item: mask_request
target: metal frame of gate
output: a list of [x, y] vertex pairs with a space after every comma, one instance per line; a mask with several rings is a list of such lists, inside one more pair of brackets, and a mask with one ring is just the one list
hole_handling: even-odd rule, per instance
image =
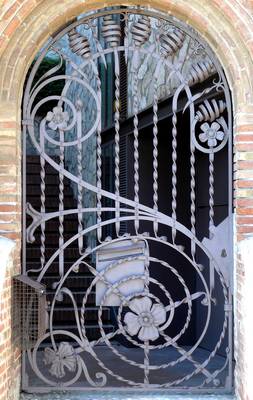
[[[232, 301], [231, 276], [209, 250], [207, 240], [205, 244], [199, 239], [196, 230], [196, 155], [199, 151], [207, 157], [209, 165], [209, 180], [203, 183], [209, 187], [209, 240], [214, 239], [217, 229], [214, 223], [215, 213], [214, 204], [215, 160], [217, 153], [227, 146], [229, 178], [228, 205], [229, 246], [223, 251], [223, 258], [232, 260], [232, 125], [230, 90], [222, 69], [214, 54], [193, 29], [174, 18], [153, 10], [133, 7], [108, 9], [88, 14], [65, 27], [51, 38], [39, 55], [30, 73], [26, 86], [23, 105], [24, 146], [23, 155], [23, 274], [30, 276], [30, 269], [26, 262], [26, 241], [32, 243], [36, 230], [40, 227], [41, 249], [40, 259], [41, 265], [37, 272], [36, 281], [41, 282], [55, 260], [59, 261], [59, 279], [55, 286], [55, 294], [50, 310], [48, 331], [23, 353], [23, 389], [31, 391], [102, 389], [162, 389], [177, 391], [229, 392], [232, 388], [233, 375], [232, 338]], [[140, 56], [153, 58], [156, 62], [152, 108], [153, 112], [153, 180], [151, 184], [153, 207], [140, 203], [139, 182], [140, 177], [138, 115], [139, 109], [138, 86], [138, 69]], [[159, 131], [158, 122], [159, 99], [157, 93], [161, 68], [166, 68], [167, 73], [178, 79], [178, 85], [172, 96], [172, 166], [172, 179], [169, 185], [172, 194], [171, 215], [167, 215], [159, 211], [158, 156]], [[107, 192], [101, 185], [101, 82], [97, 62], [98, 58], [105, 64], [107, 54], [113, 54], [115, 72], [115, 139], [115, 193]], [[134, 195], [132, 199], [120, 196], [120, 92], [119, 53], [123, 53], [127, 64], [131, 58], [134, 70], [133, 95], [133, 141]], [[183, 92], [187, 99], [184, 109], [190, 115], [190, 157], [189, 161], [190, 181], [190, 227], [183, 226], [177, 218], [177, 143], [178, 138], [177, 123], [178, 99]], [[37, 210], [26, 202], [26, 135], [29, 135], [34, 147], [40, 156], [41, 206]], [[201, 283], [202, 289], [192, 294], [176, 266], [152, 256], [149, 252], [150, 242], [157, 242], [176, 252], [187, 261]], [[211, 319], [215, 303], [213, 296], [215, 285], [219, 285], [223, 296], [223, 318], [218, 339], [206, 358], [201, 361], [195, 359], [195, 352], [201, 343], [211, 323], [216, 323]], [[67, 93], [73, 81], [82, 86], [88, 91], [96, 106], [96, 115], [92, 127], [86, 132], [82, 132], [82, 102], [73, 104]], [[101, 334], [99, 340], [91, 341], [87, 339], [85, 327], [85, 312], [87, 299], [99, 281], [103, 283], [103, 290], [98, 307], [97, 319]], [[72, 302], [78, 330], [77, 336], [67, 330], [55, 331], [53, 323], [54, 307], [61, 296], [69, 296]], [[83, 264], [94, 278], [90, 286], [84, 294], [80, 313], [67, 282], [69, 274], [76, 270]], [[196, 343], [190, 348], [185, 349], [177, 343], [189, 326], [196, 301], [205, 309], [206, 321]], [[96, 138], [97, 180], [96, 186], [83, 179], [82, 162], [82, 146], [93, 134]], [[59, 174], [59, 211], [47, 212], [45, 205], [45, 163], [52, 166]], [[177, 279], [185, 291], [185, 298], [172, 299], [167, 287], [149, 274], [149, 262], [158, 263]], [[34, 85], [35, 74], [48, 51], [56, 52], [61, 59], [70, 62], [74, 72], [70, 75], [57, 75], [57, 66], [48, 72]], [[124, 376], [113, 369], [113, 365], [105, 365], [97, 354], [97, 345], [105, 344], [117, 360], [126, 365], [126, 371], [135, 368], [143, 372], [143, 378], [139, 381]], [[102, 309], [112, 294], [116, 295], [117, 315], [117, 328], [115, 332], [106, 333], [103, 328]], [[46, 258], [45, 233], [46, 224], [52, 220], [59, 221], [59, 247], [50, 258]], [[119, 332], [143, 354], [143, 362], [130, 359], [110, 342]], [[169, 372], [167, 381], [152, 383], [152, 374], [159, 376], [159, 372], [185, 363], [191, 366], [192, 371], [172, 380]], [[168, 329], [179, 307], [187, 303], [188, 311], [184, 326], [174, 338], [169, 336]], [[176, 54], [183, 45], [186, 36], [195, 44], [188, 57], [192, 62], [190, 69], [185, 76]], [[64, 209], [64, 179], [69, 179], [77, 188], [78, 196], [76, 209]], [[68, 271], [64, 271], [64, 251], [76, 239], [79, 244], [80, 256]], [[69, 214], [78, 215], [78, 231], [70, 240], [64, 241], [63, 220]], [[158, 365], [151, 361], [151, 353], [155, 350], [163, 351], [171, 347], [178, 353], [178, 358]], [[61, 95], [52, 94], [36, 103], [36, 97], [45, 86], [59, 80], [64, 80], [65, 84]], [[35, 132], [35, 118], [40, 106], [54, 99], [59, 104], [40, 121], [38, 138]], [[69, 146], [76, 148], [77, 175], [70, 171], [64, 166], [64, 151]], [[134, 269], [138, 262], [140, 266], [140, 272], [121, 277], [112, 282], [108, 277], [116, 269], [125, 264]], [[100, 255], [111, 254], [111, 262], [100, 270], [86, 260], [91, 255]], [[218, 369], [210, 371], [209, 366], [225, 340], [226, 352], [223, 365]], [[78, 65], [64, 54], [64, 48], [57, 45], [64, 35], [68, 36], [70, 50], [83, 61]], [[82, 204], [82, 192], [85, 188], [96, 195], [97, 207], [84, 208]], [[92, 248], [83, 248], [85, 235], [91, 231], [96, 231], [97, 245]], [[199, 92], [192, 92], [192, 86], [208, 79], [215, 72], [219, 78], [210, 82]], [[47, 153], [46, 141], [59, 147], [59, 163]], [[166, 305], [149, 290], [150, 283], [158, 286], [167, 300]], [[197, 260], [197, 252], [201, 252], [208, 261], [208, 274], [204, 275], [202, 267]], [[115, 228], [115, 238], [103, 238], [103, 226], [112, 224]], [[94, 226], [84, 226], [82, 215], [92, 213], [97, 216]], [[184, 250], [177, 238], [179, 233], [190, 241], [190, 253]], [[81, 26], [92, 31], [94, 45], [90, 46], [89, 39], [77, 30]], [[120, 234], [121, 223], [127, 221], [133, 225], [133, 232]], [[91, 66], [96, 84], [93, 88], [85, 74], [87, 65]], [[93, 357], [97, 364], [97, 371], [90, 371], [85, 356]], [[98, 40], [95, 22], [99, 20], [102, 25], [103, 44]], [[128, 252], [123, 248], [130, 244], [137, 245], [141, 242], [142, 250]], [[120, 38], [122, 34], [116, 14], [125, 21], [123, 44]], [[141, 221], [148, 221], [151, 228], [149, 232], [140, 232]], [[170, 237], [159, 236], [159, 228], [163, 225], [169, 229]], [[102, 197], [112, 199], [114, 207], [102, 207]], [[75, 127], [77, 138], [68, 142], [68, 133]], [[155, 35], [156, 47], [148, 45], [152, 29]], [[101, 217], [109, 210], [115, 216], [109, 220]], [[55, 337], [61, 333], [67, 339], [58, 344]], [[59, 140], [50, 137], [49, 128], [57, 133]], [[196, 386], [190, 380], [196, 376], [202, 377]], [[26, 212], [32, 219], [32, 223], [26, 227]], [[201, 61], [195, 55], [204, 52], [206, 59]], [[137, 282], [136, 291], [131, 292], [132, 281]], [[111, 377], [118, 382], [116, 386], [110, 384]], [[120, 253], [120, 257], [115, 257], [115, 249]], [[120, 289], [126, 282], [126, 292]], [[43, 365], [38, 358], [43, 357]], [[41, 345], [46, 341], [46, 347]]]

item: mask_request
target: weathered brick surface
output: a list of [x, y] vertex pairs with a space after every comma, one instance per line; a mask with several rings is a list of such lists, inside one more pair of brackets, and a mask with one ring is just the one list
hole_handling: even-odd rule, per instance
[[15, 252], [13, 245], [15, 243], [0, 237], [0, 250], [1, 256], [0, 261], [1, 273], [0, 282], [1, 286], [0, 297], [0, 374], [0, 400], [13, 400], [18, 398], [20, 377], [19, 348], [17, 341], [13, 336], [11, 319], [12, 311], [12, 275], [18, 270], [18, 262], [16, 262]]
[[[68, 21], [80, 14], [91, 9], [120, 4], [117, 0], [104, 1], [81, 0], [2, 0], [0, 10], [0, 175], [0, 233], [17, 240], [16, 269], [19, 264], [19, 252], [21, 217], [20, 206], [21, 202], [20, 169], [21, 150], [20, 143], [20, 112], [24, 79], [29, 66], [35, 55], [49, 36]], [[138, 4], [160, 9], [176, 16], [193, 26], [212, 47], [223, 66], [232, 92], [234, 116], [234, 158], [235, 180], [234, 184], [235, 208], [235, 238], [237, 242], [253, 235], [252, 217], [253, 213], [253, 68], [253, 0], [166, 0], [140, 0], [136, 1], [126, 0], [124, 4]], [[250, 399], [244, 380], [244, 367], [242, 362], [238, 362], [236, 372], [236, 385], [238, 398], [242, 400]], [[244, 279], [243, 264], [239, 262], [236, 264], [237, 298], [241, 299], [243, 295], [240, 289]], [[238, 330], [236, 336], [236, 355], [243, 356], [245, 350], [243, 346], [243, 332]], [[0, 366], [0, 399], [6, 399], [7, 388], [1, 377], [9, 373]], [[241, 307], [243, 303], [238, 302], [235, 316], [236, 321], [247, 318]], [[5, 286], [10, 278], [6, 276]], [[0, 357], [4, 350], [0, 348]]]
[[236, 274], [237, 282], [237, 294], [235, 303], [235, 307], [237, 315], [235, 322], [235, 340], [239, 343], [235, 348], [235, 355], [237, 362], [235, 374], [237, 385], [238, 398], [242, 399], [251, 400], [253, 397], [253, 383], [252, 379], [253, 361], [252, 355], [253, 349], [252, 335], [251, 329], [253, 322], [253, 316], [251, 310], [252, 287], [253, 273], [252, 265], [253, 251], [253, 238], [251, 237], [244, 240], [238, 245], [237, 266], [237, 270]]

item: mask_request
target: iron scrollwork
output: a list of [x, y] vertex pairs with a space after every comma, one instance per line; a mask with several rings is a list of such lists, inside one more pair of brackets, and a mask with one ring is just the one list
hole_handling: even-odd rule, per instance
[[[24, 101], [25, 131], [40, 157], [41, 201], [40, 210], [28, 203], [26, 210], [33, 222], [27, 227], [27, 242], [33, 243], [40, 228], [40, 267], [35, 271], [27, 266], [27, 274], [37, 272], [36, 280], [43, 281], [56, 259], [59, 266], [58, 277], [54, 285], [54, 295], [50, 307], [50, 322], [48, 331], [28, 353], [28, 361], [34, 373], [47, 387], [60, 388], [72, 387], [85, 376], [82, 388], [120, 385], [141, 388], [188, 388], [208, 389], [215, 388], [229, 390], [231, 378], [231, 312], [229, 306], [232, 300], [229, 284], [215, 258], [203, 244], [196, 230], [196, 157], [198, 152], [207, 154], [209, 169], [209, 239], [214, 232], [214, 156], [230, 143], [231, 127], [229, 91], [223, 73], [210, 50], [200, 47], [200, 39], [179, 22], [167, 19], [163, 14], [135, 8], [116, 8], [88, 15], [69, 25], [49, 43], [36, 62], [27, 84]], [[141, 108], [139, 94], [141, 88], [138, 74], [145, 61], [154, 71], [152, 78], [153, 95], [151, 105], [153, 114], [152, 149], [152, 207], [140, 202], [140, 157], [139, 114]], [[120, 190], [120, 57], [122, 53], [125, 58], [128, 70], [132, 72], [131, 91], [133, 134], [133, 197], [124, 197]], [[101, 112], [103, 105], [101, 84], [101, 68], [107, 68], [109, 56], [113, 58], [115, 99], [114, 114], [114, 191], [105, 190], [102, 181], [102, 131]], [[161, 86], [171, 98], [172, 109], [171, 120], [171, 216], [159, 210], [159, 106]], [[190, 229], [178, 220], [178, 134], [179, 100], [183, 92], [186, 97], [183, 112], [189, 112], [190, 138]], [[204, 340], [211, 323], [215, 305], [215, 283], [220, 285], [220, 301], [224, 307], [220, 331], [205, 358], [201, 360], [196, 356], [196, 351]], [[152, 256], [150, 249], [155, 242], [172, 252], [187, 263], [198, 280], [198, 288], [192, 292], [180, 271], [165, 260]], [[131, 254], [113, 259], [100, 271], [94, 265], [94, 258], [103, 249], [123, 247], [129, 244], [134, 247], [141, 240], [150, 251], [142, 255]], [[101, 301], [97, 306], [97, 322], [101, 337], [90, 341], [87, 336], [86, 315], [90, 299], [99, 282], [103, 282], [105, 289]], [[49, 212], [45, 205], [45, 164], [50, 165], [59, 175], [59, 209]], [[73, 334], [69, 329], [55, 329], [54, 316], [58, 302], [67, 296], [70, 300], [78, 334]], [[71, 273], [78, 273], [80, 268], [85, 268], [92, 278], [82, 298], [82, 306], [78, 307], [74, 296], [67, 284]], [[33, 84], [34, 75], [44, 57], [50, 52], [60, 57], [60, 66], [64, 62], [71, 66], [71, 72], [58, 75], [55, 67]], [[203, 318], [197, 341], [186, 349], [180, 342], [192, 322], [193, 315], [197, 308], [203, 310]], [[103, 343], [117, 361], [141, 372], [142, 378], [126, 375], [106, 363], [98, 349]], [[83, 147], [92, 139], [96, 157], [94, 166], [96, 174], [95, 182], [86, 178], [83, 169]], [[103, 326], [103, 315], [108, 299], [112, 294], [118, 297], [120, 304], [115, 311], [116, 329], [108, 333]], [[151, 263], [164, 269], [166, 275], [177, 281], [183, 294], [180, 298], [174, 298], [163, 281], [150, 274]], [[47, 258], [45, 228], [50, 221], [59, 221], [59, 247]], [[124, 263], [144, 266], [139, 273], [122, 276], [112, 283], [108, 277]], [[67, 209], [64, 204], [64, 183], [67, 178], [76, 189], [77, 207]], [[181, 376], [173, 377], [168, 373], [167, 380], [153, 379], [153, 374], [180, 365], [184, 362], [190, 367]], [[120, 335], [136, 349], [136, 354], [142, 351], [142, 360], [131, 358], [131, 352], [125, 352], [112, 341]], [[36, 103], [37, 95], [46, 87], [58, 81], [64, 82], [61, 94], [51, 94]], [[78, 216], [78, 231], [65, 241], [64, 222], [68, 216]], [[64, 252], [78, 240], [79, 256], [66, 271]], [[178, 355], [157, 365], [151, 354], [171, 348]], [[173, 324], [180, 309], [185, 309], [185, 321], [174, 336], [169, 335], [169, 327]], [[40, 120], [38, 132], [35, 128], [35, 118], [44, 104], [54, 104]], [[225, 355], [219, 367], [210, 367], [221, 347], [225, 345]], [[73, 99], [69, 94], [72, 86], [82, 88], [87, 97]], [[133, 294], [124, 294], [124, 289], [137, 280], [143, 281]], [[75, 169], [68, 167], [67, 153], [71, 148], [76, 156]], [[218, 83], [213, 81], [199, 91], [192, 89], [209, 80], [214, 73], [219, 75]], [[95, 202], [87, 207], [82, 201], [87, 191], [95, 195]], [[96, 232], [96, 244], [85, 248], [85, 236]], [[207, 261], [209, 275], [196, 260], [199, 251]], [[115, 236], [103, 238], [103, 229], [110, 225], [115, 227]], [[88, 368], [90, 357], [99, 370], [93, 379]], [[134, 231], [120, 233], [124, 222], [133, 224]], [[190, 242], [190, 252], [179, 244], [182, 236]], [[48, 150], [48, 144], [54, 146], [59, 158], [52, 157]], [[149, 232], [141, 232], [140, 226], [144, 220], [151, 228]], [[172, 238], [160, 235], [159, 230], [166, 226]], [[91, 214], [95, 216], [89, 225], [85, 218]], [[103, 199], [110, 200], [111, 207], [104, 205]], [[193, 380], [197, 375], [199, 379], [196, 387]], [[43, 348], [43, 365], [39, 362]], [[85, 108], [85, 102], [92, 104], [91, 108]], [[121, 21], [126, 21], [122, 31]], [[167, 77], [161, 82], [162, 73]], [[88, 121], [84, 129], [83, 120]], [[153, 293], [151, 286], [157, 287]]]

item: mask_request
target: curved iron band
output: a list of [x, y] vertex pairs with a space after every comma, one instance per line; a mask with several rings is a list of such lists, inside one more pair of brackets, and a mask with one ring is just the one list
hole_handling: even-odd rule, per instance
[[[54, 299], [54, 302], [59, 293], [64, 282], [67, 278], [70, 273], [75, 269], [78, 264], [87, 257], [94, 251], [95, 251], [99, 248], [106, 246], [107, 243], [103, 243], [91, 250], [85, 255], [81, 256], [72, 266], [67, 272], [64, 276], [62, 280], [57, 288]], [[193, 260], [192, 259], [179, 249], [176, 250], [183, 255], [193, 266], [196, 270], [198, 274], [199, 274], [207, 293], [209, 293], [209, 291], [204, 278], [195, 262], [194, 264]], [[227, 288], [223, 277], [220, 271], [217, 268], [217, 272], [220, 278], [223, 289], [224, 299], [225, 297], [225, 303], [226, 305], [228, 301], [227, 294]], [[225, 310], [225, 314], [224, 327], [227, 327], [226, 322], [229, 312]], [[151, 237], [143, 237], [147, 240], [161, 241], [159, 239]], [[174, 248], [174, 246], [168, 242], [164, 242], [164, 244], [168, 245], [170, 247]], [[111, 242], [115, 242], [122, 241], [122, 238], [119, 238], [114, 240]], [[209, 317], [207, 323], [208, 325], [210, 318], [210, 313], [211, 311], [209, 309]], [[213, 264], [216, 264], [215, 260]], [[210, 295], [209, 297], [209, 303], [210, 301]], [[224, 336], [224, 331], [223, 334]], [[198, 346], [199, 342], [197, 345]]]
[[[37, 280], [40, 281], [52, 263], [62, 250], [63, 250], [67, 247], [80, 236], [97, 229], [98, 224], [96, 224], [83, 230], [79, 233], [78, 233], [64, 243], [64, 245], [54, 253], [46, 263]], [[220, 269], [217, 262], [213, 256], [207, 248], [184, 226], [178, 222], [176, 222], [176, 226], [177, 230], [184, 234], [196, 243], [198, 246], [214, 264], [214, 266], [217, 272], [220, 273]], [[174, 226], [174, 222], [171, 217], [166, 216], [165, 214], [159, 213], [158, 216], [160, 224], [165, 225], [172, 227]], [[101, 247], [108, 245], [108, 242], [104, 242], [90, 251], [87, 251], [78, 261], [74, 263], [74, 266], [77, 267], [78, 263], [89, 254], [97, 250]], [[185, 253], [177, 248], [172, 244], [158, 238], [157, 240], [161, 242], [169, 245], [178, 251], [184, 256], [188, 257]], [[115, 223], [116, 218], [114, 218], [109, 220], [101, 222], [101, 226], [104, 226]], [[139, 219], [153, 222], [154, 217], [141, 216]], [[121, 217], [121, 221], [127, 221], [134, 220], [135, 216], [131, 216], [127, 217]], [[125, 240], [121, 237], [117, 239], [111, 241], [113, 242]], [[147, 237], [147, 239], [155, 239], [151, 237]], [[189, 261], [191, 260], [189, 257]]]
[[[199, 372], [203, 372], [206, 376], [207, 372], [204, 368], [210, 360], [214, 355], [221, 344], [223, 338], [225, 334], [225, 330], [227, 326], [227, 318], [228, 316], [226, 311], [225, 313], [225, 318], [221, 335], [220, 336], [219, 340], [214, 350], [210, 355], [207, 360], [201, 364], [199, 364], [195, 370], [190, 374], [183, 378], [182, 377], [183, 381], [190, 378], [190, 377]], [[94, 353], [93, 355], [100, 365], [102, 367], [111, 375], [115, 377], [120, 380], [126, 381], [128, 381], [123, 378], [119, 376], [118, 376], [108, 369], [97, 357]], [[163, 387], [168, 387], [176, 383], [174, 382], [169, 382], [171, 383], [162, 384]], [[184, 359], [190, 356], [189, 352], [184, 352], [184, 353], [181, 358], [183, 357]], [[127, 383], [131, 384], [138, 385], [138, 383], [130, 382]], [[210, 374], [208, 374], [208, 380], [210, 381], [211, 379]], [[223, 285], [224, 293], [225, 294], [226, 293], [226, 289]], [[213, 378], [217, 375], [217, 371], [215, 371], [215, 376], [213, 376]], [[69, 270], [66, 275], [64, 280], [65, 280], [69, 272]], [[150, 239], [157, 240], [156, 238], [152, 238]], [[57, 292], [62, 289], [58, 288]], [[160, 388], [161, 385], [156, 386]], [[201, 275], [200, 271], [197, 272]], [[61, 282], [60, 286], [61, 286], [63, 282]], [[68, 335], [68, 332], [64, 333]], [[165, 243], [169, 245], [166, 241]], [[224, 282], [221, 283], [224, 284]], [[55, 334], [55, 332], [52, 333]], [[149, 239], [151, 238], [146, 238]], [[225, 368], [224, 366], [223, 369]]]

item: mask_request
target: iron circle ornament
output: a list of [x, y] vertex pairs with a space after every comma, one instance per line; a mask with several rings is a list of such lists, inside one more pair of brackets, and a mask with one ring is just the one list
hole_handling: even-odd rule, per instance
[[[180, 250], [178, 251], [191, 262], [193, 267], [197, 270], [206, 290], [206, 294], [204, 294], [204, 298], [209, 300], [204, 306], [208, 306], [207, 320], [203, 331], [195, 345], [176, 360], [167, 363], [163, 365], [150, 365], [151, 370], [163, 369], [175, 365], [179, 362], [183, 362], [187, 358], [191, 357], [191, 354], [195, 351], [199, 344], [203, 339], [206, 329], [209, 324], [211, 313], [211, 304], [209, 291], [206, 283], [198, 266], [193, 263], [185, 253]], [[105, 341], [109, 346], [115, 355], [116, 355], [129, 364], [143, 369], [145, 365], [134, 362], [133, 360], [128, 360], [126, 356], [122, 356], [117, 349], [111, 346], [104, 331], [101, 316], [103, 308], [103, 300], [98, 311], [98, 320], [101, 332], [101, 339], [106, 339]], [[224, 321], [218, 344], [206, 360], [202, 362], [194, 372], [188, 376], [184, 376], [183, 381], [190, 379], [193, 375], [198, 373], [208, 360], [208, 358], [214, 357], [220, 346], [227, 328], [227, 315], [225, 315]], [[128, 381], [128, 380], [114, 372], [100, 360], [94, 349], [92, 353], [93, 357], [98, 361], [100, 366], [108, 373], [120, 381]], [[85, 314], [85, 305], [92, 290], [97, 281], [101, 279], [101, 275], [96, 273], [93, 269], [95, 277], [84, 297], [82, 309], [82, 314]], [[227, 289], [224, 281], [221, 276], [221, 283], [223, 287], [224, 298], [225, 303], [227, 303]], [[56, 298], [61, 289], [64, 285], [67, 275], [66, 275], [58, 287], [54, 298]], [[84, 338], [78, 340], [84, 340], [83, 344], [81, 347], [89, 349], [89, 345], [86, 336]], [[148, 345], [151, 351], [155, 349], [155, 348], [162, 349], [166, 344], [164, 345]], [[122, 307], [131, 299], [123, 298], [122, 304], [119, 310], [119, 316], [121, 315]], [[108, 282], [109, 292], [112, 290], [117, 290], [117, 286], [120, 282], [113, 286]], [[126, 335], [129, 340], [139, 347], [144, 348], [144, 346], [138, 342], [134, 341]], [[75, 263], [79, 264], [90, 254], [85, 254]], [[173, 341], [173, 339], [166, 345], [170, 345], [180, 337], [181, 331]], [[161, 387], [170, 387], [172, 383], [163, 383]], [[160, 239], [147, 237], [146, 239], [156, 241]], [[159, 299], [155, 296], [151, 295], [152, 298], [159, 303]], [[170, 305], [173, 307], [172, 299], [168, 296]], [[164, 245], [171, 246], [171, 244], [163, 241]], [[85, 334], [85, 325], [82, 325], [82, 330]], [[98, 247], [104, 247], [108, 243], [104, 243]], [[130, 277], [125, 279], [128, 280], [134, 279], [134, 277]], [[220, 277], [220, 272], [217, 268], [217, 273]], [[143, 384], [134, 382], [135, 384], [143, 386], [141, 385]], [[186, 286], [186, 292], [189, 297], [188, 291]], [[119, 331], [124, 334], [124, 329]], [[91, 253], [97, 249], [91, 249]], [[75, 270], [75, 264], [71, 267]], [[108, 294], [107, 292], [104, 297], [104, 300]], [[161, 260], [154, 260], [157, 262], [161, 262]], [[115, 240], [122, 241], [122, 238]], [[187, 323], [185, 326], [185, 331], [187, 328]], [[206, 252], [205, 248], [201, 249]], [[68, 273], [68, 276], [71, 271], [71, 269]], [[190, 299], [187, 300], [191, 303]]]
[[[34, 134], [32, 130], [33, 125], [32, 124], [37, 112], [42, 105], [49, 101], [54, 100], [58, 100], [60, 103], [65, 102], [70, 108], [73, 114], [72, 122], [64, 126], [62, 130], [66, 132], [70, 130], [75, 126], [76, 122], [76, 109], [73, 103], [69, 99], [64, 96], [56, 96], [52, 95], [38, 102], [32, 110], [33, 103], [40, 90], [44, 87], [51, 82], [64, 79], [78, 82], [78, 83], [86, 88], [90, 93], [95, 100], [97, 111], [96, 119], [91, 129], [84, 135], [80, 139], [81, 143], [86, 140], [96, 131], [99, 121], [99, 115], [100, 107], [97, 96], [94, 90], [84, 81], [75, 76], [70, 77], [62, 75], [57, 77], [48, 79], [44, 82], [39, 85], [34, 91], [32, 95], [29, 103], [27, 107], [28, 119], [30, 122], [28, 126], [29, 132], [35, 146], [38, 148], [38, 145], [35, 140]], [[44, 135], [47, 140], [53, 144], [58, 146], [62, 143], [50, 137], [45, 129]], [[77, 140], [72, 141], [66, 141], [61, 145], [65, 147], [77, 145]], [[48, 125], [47, 116], [46, 114], [45, 119]], [[52, 112], [50, 110], [47, 114]]]

